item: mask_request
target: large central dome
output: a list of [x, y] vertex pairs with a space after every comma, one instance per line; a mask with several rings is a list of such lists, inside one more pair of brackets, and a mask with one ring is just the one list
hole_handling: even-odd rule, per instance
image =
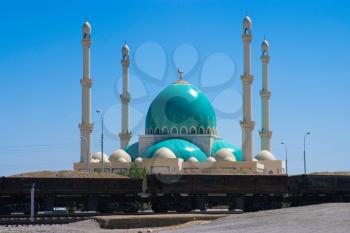
[[180, 80], [162, 90], [156, 97], [151, 104], [148, 110], [146, 119], [145, 130], [145, 134], [216, 134], [216, 117], [215, 112], [208, 98], [196, 87], [184, 81]]

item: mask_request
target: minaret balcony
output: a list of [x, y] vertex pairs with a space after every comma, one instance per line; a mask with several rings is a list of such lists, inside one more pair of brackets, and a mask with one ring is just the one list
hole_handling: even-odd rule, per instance
[[83, 47], [90, 47], [92, 43], [91, 39], [83, 39], [81, 40]]
[[241, 77], [242, 83], [245, 83], [252, 84], [252, 82], [254, 79], [253, 75], [251, 74], [243, 74]]
[[241, 128], [253, 129], [255, 125], [255, 122], [253, 121], [248, 121], [242, 120], [244, 121], [240, 121], [240, 124]]
[[268, 56], [261, 56], [260, 58], [263, 64], [264, 63], [269, 63], [270, 59], [270, 56], [266, 55]]
[[245, 42], [249, 42], [250, 43], [252, 39], [252, 34], [242, 34], [242, 40]]
[[81, 86], [85, 87], [86, 86], [90, 88], [91, 88], [93, 81], [89, 78], [84, 78], [80, 80]]
[[94, 127], [94, 124], [92, 123], [80, 123], [79, 126], [80, 129], [83, 130], [88, 130], [92, 131]]
[[131, 97], [130, 93], [127, 92], [124, 96], [124, 94], [122, 95], [120, 95], [120, 97], [122, 104], [128, 104], [130, 101]]
[[262, 90], [260, 92], [260, 96], [266, 98], [270, 98], [271, 94], [271, 92], [270, 91]]
[[121, 60], [121, 64], [124, 66], [129, 66], [130, 62], [130, 60], [128, 59], [123, 60], [125, 59]]
[[122, 132], [118, 134], [120, 135], [119, 136], [121, 140], [130, 140], [130, 139], [132, 135], [132, 133], [130, 132]]
[[267, 138], [271, 138], [272, 136], [272, 131], [268, 130], [261, 130], [260, 132], [259, 130], [259, 135], [262, 137]]

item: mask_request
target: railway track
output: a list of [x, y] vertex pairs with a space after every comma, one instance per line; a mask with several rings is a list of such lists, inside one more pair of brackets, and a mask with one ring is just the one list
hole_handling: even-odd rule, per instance
[[[7, 226], [33, 225], [44, 225], [61, 224], [65, 224], [85, 220], [100, 216], [123, 215], [130, 215], [128, 214], [117, 212], [112, 213], [83, 213], [61, 214], [44, 214], [40, 213], [36, 215], [34, 221], [31, 222], [30, 215], [20, 214], [0, 215], [0, 225]], [[224, 214], [238, 214], [243, 212], [238, 210], [234, 211], [230, 211], [222, 209], [212, 209], [214, 210], [200, 211], [193, 211], [190, 213], [186, 213], [189, 214], [217, 215]], [[148, 211], [131, 214], [134, 216], [139, 215], [162, 215], [164, 214], [159, 214]], [[171, 214], [176, 215], [184, 215], [181, 213], [171, 212]]]

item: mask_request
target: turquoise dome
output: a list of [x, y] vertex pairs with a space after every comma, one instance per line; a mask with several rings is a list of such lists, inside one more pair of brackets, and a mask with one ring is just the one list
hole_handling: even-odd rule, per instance
[[146, 118], [145, 129], [145, 134], [216, 134], [216, 117], [215, 112], [208, 98], [196, 87], [184, 81], [180, 80], [170, 85], [161, 91], [152, 102], [148, 110]]
[[128, 146], [124, 149], [130, 156], [132, 160], [135, 160], [138, 156], [139, 158], [139, 153], [138, 155], [139, 149], [139, 143], [137, 142], [135, 143], [134, 143]]
[[211, 154], [213, 157], [216, 153], [218, 151], [225, 148], [232, 149], [233, 151], [233, 153], [236, 159], [236, 161], [242, 161], [243, 158], [242, 153], [242, 149], [231, 144], [221, 139], [215, 139], [212, 145]]
[[185, 140], [179, 139], [170, 139], [158, 143], [152, 146], [147, 149], [143, 156], [145, 158], [152, 158], [155, 152], [159, 149], [163, 147], [165, 147], [169, 149], [175, 154], [177, 158], [181, 158], [185, 161], [187, 161], [190, 157], [194, 157], [199, 161], [204, 161], [208, 158], [207, 157], [203, 151], [195, 145]]

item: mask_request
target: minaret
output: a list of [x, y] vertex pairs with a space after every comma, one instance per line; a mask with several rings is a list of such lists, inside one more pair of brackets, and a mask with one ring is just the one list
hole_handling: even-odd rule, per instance
[[92, 137], [93, 125], [91, 122], [91, 89], [92, 81], [90, 77], [90, 57], [91, 35], [91, 27], [89, 22], [84, 22], [82, 29], [82, 35], [83, 57], [83, 77], [80, 81], [82, 89], [82, 121], [79, 125], [81, 138], [81, 151], [80, 162], [86, 162], [91, 160], [92, 144]]
[[130, 112], [129, 107], [129, 103], [131, 98], [128, 88], [129, 90], [129, 73], [128, 71], [130, 62], [129, 53], [129, 48], [127, 44], [125, 42], [125, 44], [122, 48], [122, 58], [121, 62], [122, 66], [122, 73], [123, 83], [122, 94], [120, 95], [121, 103], [122, 103], [121, 108], [121, 114], [122, 112], [121, 121], [121, 131], [119, 135], [120, 137], [120, 146], [122, 149], [126, 148], [129, 144], [131, 137], [130, 125], [129, 120], [129, 114]]
[[242, 130], [242, 143], [243, 161], [251, 161], [253, 158], [253, 137], [252, 132], [254, 128], [255, 123], [252, 119], [252, 86], [253, 76], [250, 69], [250, 46], [252, 38], [252, 23], [250, 17], [246, 16], [243, 21], [243, 31], [242, 35], [244, 54], [244, 72], [242, 76], [241, 76], [243, 92], [243, 119], [240, 123]]
[[268, 66], [270, 58], [269, 53], [269, 45], [268, 41], [264, 40], [262, 43], [261, 48], [262, 53], [261, 57], [262, 65], [262, 89], [260, 92], [261, 99], [262, 103], [262, 128], [260, 132], [259, 132], [261, 139], [261, 151], [265, 150], [270, 151], [270, 140], [272, 135], [272, 131], [270, 131], [269, 126], [269, 101], [271, 94], [269, 90], [268, 70]]

